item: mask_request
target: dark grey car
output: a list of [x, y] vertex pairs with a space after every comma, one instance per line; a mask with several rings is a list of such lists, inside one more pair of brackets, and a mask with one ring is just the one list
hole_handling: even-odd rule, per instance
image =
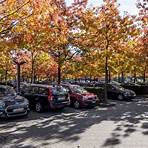
[[16, 94], [15, 90], [12, 87], [8, 86], [0, 85], [0, 117], [11, 117], [24, 116], [28, 114], [29, 110], [29, 104], [27, 99]]

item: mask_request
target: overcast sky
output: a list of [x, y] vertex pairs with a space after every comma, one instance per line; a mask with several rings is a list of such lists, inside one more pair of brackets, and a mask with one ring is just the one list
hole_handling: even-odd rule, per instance
[[[123, 15], [124, 11], [126, 11], [130, 14], [133, 15], [138, 14], [138, 10], [136, 6], [137, 0], [118, 0], [118, 2], [120, 5], [120, 7], [119, 8], [121, 13], [122, 13]], [[103, 0], [88, 0], [88, 5], [91, 6], [100, 6], [98, 5], [102, 4]], [[66, 1], [69, 6], [72, 1], [73, 3], [73, 0], [66, 0]]]

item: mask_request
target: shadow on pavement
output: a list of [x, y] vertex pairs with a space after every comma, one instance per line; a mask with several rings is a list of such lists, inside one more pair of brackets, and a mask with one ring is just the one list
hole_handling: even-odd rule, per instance
[[[132, 101], [134, 102], [123, 102], [117, 101], [117, 105], [113, 107], [107, 108], [102, 109], [98, 107], [91, 109], [75, 110], [71, 108], [67, 108], [62, 111], [54, 112], [48, 112], [40, 114], [31, 111], [29, 117], [18, 119], [12, 119], [4, 120], [0, 121], [0, 145], [8, 145], [10, 143], [16, 147], [35, 147], [37, 146], [31, 145], [31, 141], [36, 141], [36, 145], [41, 146], [51, 145], [55, 143], [63, 142], [75, 142], [81, 139], [80, 134], [84, 133], [88, 129], [95, 124], [99, 125], [103, 121], [113, 121], [116, 127], [112, 132], [110, 136], [104, 141], [102, 147], [107, 147], [121, 144], [123, 138], [129, 137], [132, 133], [136, 132], [138, 124], [142, 121], [148, 118], [148, 99], [143, 99]], [[144, 122], [140, 128], [143, 130], [142, 134], [146, 136], [148, 135], [148, 122]], [[122, 121], [126, 121], [126, 123]], [[121, 135], [120, 133], [124, 133]]]

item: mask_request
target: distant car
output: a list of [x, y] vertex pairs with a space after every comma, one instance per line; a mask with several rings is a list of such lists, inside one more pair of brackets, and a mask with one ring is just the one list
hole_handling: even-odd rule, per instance
[[0, 85], [0, 117], [5, 117], [3, 118], [11, 117], [24, 116], [28, 114], [29, 110], [29, 105], [28, 100], [23, 97], [20, 96], [16, 94], [15, 90], [12, 87], [8, 86]]
[[111, 99], [126, 100], [130, 100], [135, 98], [136, 97], [136, 93], [134, 91], [127, 89], [126, 89], [119, 85], [115, 84], [108, 84], [107, 86], [108, 90], [107, 88], [108, 98]]
[[65, 88], [61, 87], [57, 85], [53, 86], [52, 85], [34, 84], [27, 84], [29, 85], [24, 85], [24, 86], [21, 90], [21, 95], [25, 97], [29, 100], [29, 104], [30, 108], [35, 109], [36, 112], [42, 112], [49, 109], [61, 109], [69, 105], [70, 104], [70, 100], [69, 95]]
[[78, 85], [64, 84], [61, 85], [66, 88], [69, 92], [70, 96], [70, 102], [71, 106], [72, 106], [77, 109], [83, 107], [92, 107], [96, 106], [96, 105], [99, 100], [97, 96], [98, 95], [96, 95], [92, 93], [90, 93], [82, 87]]

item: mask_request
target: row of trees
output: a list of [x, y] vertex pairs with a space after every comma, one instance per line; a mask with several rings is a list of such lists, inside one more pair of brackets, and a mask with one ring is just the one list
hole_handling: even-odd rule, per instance
[[6, 81], [11, 78], [15, 79], [16, 71], [14, 60], [18, 62], [25, 61], [26, 63], [22, 65], [22, 79], [31, 81], [40, 80], [47, 78], [51, 80], [57, 79], [59, 84], [62, 78], [97, 77], [105, 76], [106, 82], [113, 76], [122, 76], [122, 78], [127, 75], [131, 75], [135, 77], [138, 75], [143, 76], [144, 82], [147, 73], [148, 61], [148, 31], [147, 0], [136, 2], [139, 9], [139, 16], [130, 16], [127, 12], [121, 17], [116, 0], [105, 0], [101, 7], [87, 8], [87, 0], [75, 0], [71, 6], [67, 7], [64, 0], [6, 0], [0, 1], [0, 75], [0, 79]]

